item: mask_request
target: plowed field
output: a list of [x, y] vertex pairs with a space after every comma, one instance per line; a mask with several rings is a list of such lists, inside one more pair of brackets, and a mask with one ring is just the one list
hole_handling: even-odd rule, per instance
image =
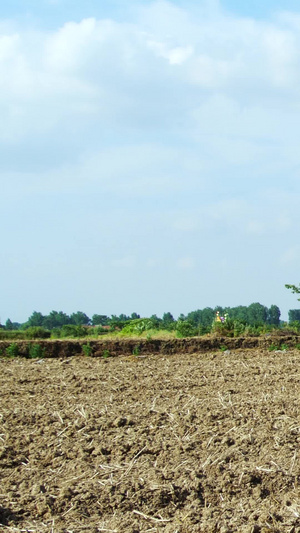
[[142, 533], [150, 532], [177, 533], [233, 533], [300, 532], [300, 351], [237, 350], [175, 355], [124, 356], [105, 359], [79, 356], [62, 359], [27, 360], [21, 359], [0, 359], [0, 531], [5, 532], [68, 533], [95, 532]]

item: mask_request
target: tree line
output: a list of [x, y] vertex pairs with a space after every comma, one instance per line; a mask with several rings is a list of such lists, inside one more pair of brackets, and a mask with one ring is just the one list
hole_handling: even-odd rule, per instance
[[[221, 317], [226, 314], [232, 319], [251, 326], [265, 325], [267, 324], [276, 327], [280, 327], [280, 319], [281, 313], [278, 305], [271, 305], [269, 308], [259, 303], [253, 303], [248, 306], [225, 307], [218, 306], [214, 308], [208, 307], [190, 312], [185, 315], [181, 313], [176, 321], [171, 312], [166, 312], [160, 317], [154, 314], [150, 318], [155, 326], [159, 329], [173, 329], [178, 321], [183, 321], [187, 322], [196, 328], [210, 328], [215, 319], [217, 311]], [[121, 329], [130, 321], [139, 319], [140, 315], [135, 312], [128, 316], [125, 314], [107, 316], [103, 314], [94, 314], [91, 318], [85, 313], [80, 310], [69, 315], [61, 311], [56, 311], [52, 310], [48, 315], [44, 315], [40, 312], [34, 311], [25, 323], [20, 323], [14, 322], [8, 319], [2, 328], [9, 330], [27, 329], [33, 327], [40, 327], [51, 330], [69, 325], [80, 326], [88, 326], [117, 327]], [[300, 321], [300, 310], [291, 310], [289, 313], [289, 322]]]

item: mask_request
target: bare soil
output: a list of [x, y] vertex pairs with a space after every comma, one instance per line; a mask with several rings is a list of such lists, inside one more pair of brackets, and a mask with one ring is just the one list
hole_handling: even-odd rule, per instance
[[70, 358], [32, 360], [21, 358], [0, 360], [0, 532], [68, 533], [95, 532], [142, 533], [150, 532], [177, 533], [234, 533], [300, 532], [300, 469], [299, 454], [300, 432], [300, 351], [292, 348], [285, 352], [262, 349], [235, 348], [224, 352], [217, 350], [206, 353], [127, 355], [111, 358], [77, 356]]

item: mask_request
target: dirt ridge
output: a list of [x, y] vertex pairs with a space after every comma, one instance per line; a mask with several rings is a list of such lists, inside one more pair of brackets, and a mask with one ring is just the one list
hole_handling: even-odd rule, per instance
[[300, 336], [292, 333], [284, 332], [279, 332], [276, 334], [268, 334], [257, 337], [239, 337], [235, 338], [214, 336], [208, 337], [197, 337], [178, 339], [151, 339], [151, 340], [135, 338], [129, 339], [104, 339], [88, 340], [84, 339], [64, 340], [46, 340], [42, 339], [30, 340], [12, 340], [0, 341], [0, 354], [5, 355], [7, 349], [12, 343], [18, 346], [19, 355], [26, 356], [31, 345], [39, 344], [45, 352], [45, 357], [49, 358], [70, 357], [83, 354], [83, 346], [90, 345], [90, 356], [95, 357], [110, 356], [114, 357], [122, 355], [145, 355], [162, 353], [166, 355], [177, 354], [203, 352], [209, 352], [214, 350], [259, 349], [267, 349], [272, 346], [277, 349], [291, 348], [300, 345]]

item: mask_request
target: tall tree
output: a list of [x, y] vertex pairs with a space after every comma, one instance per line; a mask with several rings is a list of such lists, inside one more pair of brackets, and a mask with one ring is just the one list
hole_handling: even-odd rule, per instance
[[45, 318], [42, 314], [41, 312], [37, 312], [35, 310], [29, 318], [26, 324], [29, 327], [39, 326], [43, 326], [44, 325], [43, 322]]
[[72, 323], [76, 325], [89, 325], [91, 322], [90, 318], [84, 313], [80, 311], [75, 312], [77, 313], [72, 313], [70, 317]]
[[268, 312], [268, 308], [259, 303], [253, 303], [248, 307], [247, 320], [250, 325], [263, 324], [267, 322]]
[[300, 322], [300, 310], [298, 309], [292, 309], [294, 310], [289, 310], [288, 316], [289, 318], [289, 322]]
[[175, 320], [173, 316], [170, 312], [167, 312], [163, 314], [162, 319], [163, 327], [167, 329], [172, 328], [172, 327], [174, 324]]
[[201, 315], [201, 325], [205, 326], [206, 327], [210, 327], [212, 324], [215, 318], [215, 313], [213, 309], [209, 307], [207, 307], [203, 309]]
[[104, 315], [94, 314], [92, 317], [92, 325], [95, 326], [100, 325], [104, 326], [109, 324], [109, 320], [108, 316]]
[[58, 312], [53, 310], [54, 311], [51, 311], [49, 315], [45, 316], [42, 325], [48, 329], [52, 329], [57, 327], [61, 327], [63, 326], [71, 323], [71, 319], [68, 315], [61, 311]]
[[136, 320], [141, 318], [140, 315], [135, 312], [134, 311], [131, 315], [131, 320]]
[[268, 323], [272, 325], [279, 326], [280, 322], [280, 317], [281, 313], [279, 307], [276, 305], [271, 305], [269, 309], [268, 310]]
[[13, 324], [11, 320], [8, 318], [6, 321], [5, 325], [5, 329], [8, 330], [13, 330], [14, 328], [13, 329]]

